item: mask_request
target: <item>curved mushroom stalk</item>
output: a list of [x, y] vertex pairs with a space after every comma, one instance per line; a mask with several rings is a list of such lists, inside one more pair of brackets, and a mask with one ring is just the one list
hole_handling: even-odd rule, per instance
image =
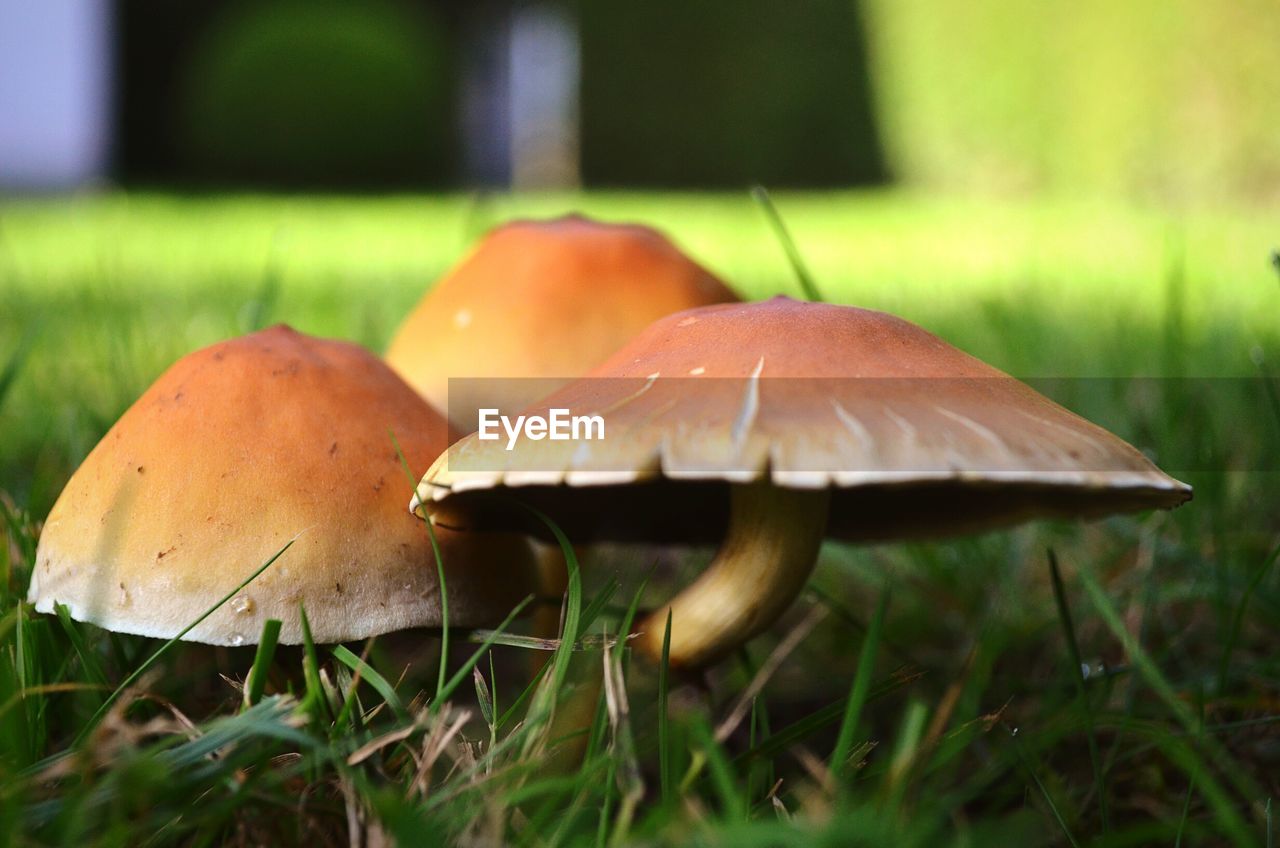
[[667, 615], [671, 612], [670, 666], [696, 667], [712, 663], [770, 625], [794, 601], [812, 571], [826, 528], [830, 491], [786, 489], [764, 482], [732, 486], [728, 531], [715, 557], [698, 579], [664, 607], [648, 616], [638, 627], [637, 646], [652, 659], [660, 660]]

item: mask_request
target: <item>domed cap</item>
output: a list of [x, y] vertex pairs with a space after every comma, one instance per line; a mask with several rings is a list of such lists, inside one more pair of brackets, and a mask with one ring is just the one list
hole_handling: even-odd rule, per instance
[[[474, 251], [426, 294], [398, 330], [385, 355], [389, 364], [437, 408], [443, 409], [463, 432], [476, 429], [476, 408], [489, 406], [513, 412], [603, 362], [655, 319], [691, 307], [737, 301], [738, 297], [710, 272], [684, 254], [662, 234], [646, 226], [597, 222], [577, 215], [542, 221], [516, 221], [491, 230]], [[493, 378], [466, 384], [465, 397], [448, 398], [448, 378]]]
[[[68, 606], [73, 617], [121, 632], [171, 639], [296, 536], [295, 544], [241, 593], [185, 636], [191, 640], [223, 645], [254, 643], [267, 617], [283, 620], [282, 642], [302, 641], [298, 605], [304, 603], [314, 636], [321, 643], [355, 639], [409, 627], [441, 624], [436, 564], [425, 528], [403, 510], [409, 490], [390, 433], [394, 433], [411, 467], [422, 467], [451, 440], [446, 422], [374, 355], [352, 344], [313, 338], [281, 326], [213, 345], [178, 360], [121, 417], [73, 475], [45, 521], [28, 596], [39, 612], [51, 612], [56, 601]], [[437, 528], [443, 552], [451, 624], [480, 625], [498, 621], [531, 587], [527, 543], [516, 537], [454, 532]]]

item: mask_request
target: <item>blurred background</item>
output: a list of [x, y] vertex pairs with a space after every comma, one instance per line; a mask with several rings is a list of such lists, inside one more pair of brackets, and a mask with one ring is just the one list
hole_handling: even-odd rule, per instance
[[567, 0], [0, 0], [0, 430], [0, 480], [40, 515], [94, 441], [166, 365], [191, 349], [277, 321], [381, 350], [414, 302], [492, 226], [513, 217], [576, 213], [653, 224], [749, 298], [799, 292], [783, 251], [746, 189], [767, 185], [828, 299], [899, 313], [1018, 376], [1256, 376], [1258, 352], [1275, 340], [1272, 210], [1279, 196], [1280, 19], [1269, 0], [1131, 0], [1127, 3], [999, 0], [734, 0], [607, 2]]
[[892, 183], [962, 192], [1108, 194], [1167, 202], [1275, 200], [1280, 181], [1280, 137], [1273, 120], [1280, 97], [1280, 19], [1269, 0], [1134, 0], [1129, 3], [995, 0], [809, 0], [797, 3], [654, 0], [646, 3], [459, 0], [195, 0], [180, 4], [151, 0], [2, 0], [0, 21], [0, 185], [11, 190], [44, 191], [105, 182], [142, 187], [340, 189], [643, 187], [647, 188], [840, 187]]
[[[1087, 525], [1034, 525], [956, 543], [826, 548], [806, 602], [833, 611], [763, 693], [758, 727], [788, 728], [768, 763], [747, 764], [747, 789], [724, 798], [763, 798], [777, 767], [787, 811], [845, 827], [826, 840], [798, 829], [794, 844], [949, 845], [936, 832], [956, 828], [961, 844], [1182, 844], [1237, 844], [1273, 844], [1271, 799], [1280, 798], [1280, 664], [1275, 651], [1280, 608], [1280, 327], [1273, 251], [1280, 245], [1280, 19], [1275, 0], [529, 0], [0, 0], [0, 740], [0, 785], [61, 748], [93, 706], [91, 664], [67, 660], [77, 633], [22, 606], [41, 521], [71, 474], [124, 411], [176, 359], [202, 346], [278, 322], [382, 351], [417, 300], [499, 222], [572, 213], [651, 224], [747, 298], [801, 294], [779, 239], [747, 188], [766, 185], [825, 299], [894, 312], [1018, 378], [1033, 378], [1056, 399], [1130, 441], [1196, 489], [1195, 502], [1173, 514]], [[865, 631], [886, 580], [894, 585], [879, 674], [909, 668], [865, 712], [870, 768], [854, 796], [831, 796], [812, 755], [831, 750], [817, 717], [849, 692]], [[252, 792], [173, 782], [175, 768], [124, 758], [115, 845], [143, 844], [143, 823], [214, 821], [235, 803], [288, 823], [299, 793], [290, 785], [273, 808]], [[645, 805], [643, 832], [694, 842], [719, 802], [703, 784], [693, 805]], [[800, 612], [711, 680], [713, 698], [728, 705]], [[0, 795], [0, 838], [31, 809], [49, 816], [42, 777]], [[641, 671], [634, 722], [651, 777], [658, 695]], [[1061, 637], [1073, 627], [1045, 569], [1046, 547], [1063, 556], [1082, 656], [1070, 656]], [[1105, 780], [1076, 714], [1081, 664], [1096, 708]], [[548, 794], [548, 808], [608, 809], [612, 782], [583, 772], [606, 795]], [[59, 845], [97, 836], [101, 817], [69, 803]], [[18, 679], [87, 685], [78, 694], [20, 702]], [[205, 665], [173, 662], [162, 686], [180, 700], [187, 682], [212, 681]], [[147, 644], [110, 642], [114, 683]], [[783, 844], [768, 834], [729, 830], [706, 844]], [[1122, 625], [1169, 679], [1156, 687], [1141, 654], [1116, 639]], [[1106, 591], [1081, 596], [1074, 566], [1093, 564]], [[1196, 739], [1219, 739], [1230, 755], [1199, 764]], [[595, 823], [586, 831], [536, 844], [598, 844]], [[651, 560], [619, 569], [627, 598]], [[476, 808], [434, 796], [459, 821]], [[679, 581], [664, 573], [647, 590], [656, 598]], [[701, 694], [675, 711], [694, 715]]]

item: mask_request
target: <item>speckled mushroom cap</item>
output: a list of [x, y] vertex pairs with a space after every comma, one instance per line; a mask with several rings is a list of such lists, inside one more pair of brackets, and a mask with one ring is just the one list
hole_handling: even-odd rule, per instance
[[[574, 215], [546, 221], [517, 221], [493, 229], [467, 257], [428, 291], [398, 330], [386, 353], [386, 361], [430, 402], [447, 413], [463, 432], [476, 428], [476, 409], [482, 405], [515, 411], [602, 362], [655, 319], [690, 307], [737, 301], [738, 297], [710, 272], [684, 254], [659, 231], [640, 225], [602, 223]], [[466, 397], [448, 398], [448, 378], [502, 378], [467, 384]]]
[[[223, 646], [254, 643], [266, 618], [282, 619], [282, 642], [301, 642], [298, 606], [304, 603], [315, 639], [324, 643], [355, 639], [404, 628], [441, 624], [436, 564], [424, 526], [403, 510], [410, 491], [389, 433], [393, 432], [411, 467], [423, 468], [451, 439], [446, 422], [375, 356], [356, 345], [313, 338], [281, 326], [210, 346], [180, 359], [119, 419], [71, 478], [44, 524], [28, 596], [38, 611], [51, 612], [56, 601], [68, 606], [73, 617], [121, 632], [171, 639], [234, 588], [291, 539], [295, 544], [248, 587], [184, 638]], [[520, 537], [456, 532], [440, 527], [451, 624], [479, 625], [497, 622], [530, 589], [528, 547]]]
[[531, 415], [562, 407], [576, 414], [603, 414], [607, 435], [602, 441], [521, 441], [509, 452], [505, 440], [483, 441], [472, 433], [436, 460], [418, 489], [418, 497], [466, 508], [476, 521], [509, 519], [480, 495], [497, 487], [509, 487], [580, 535], [620, 539], [715, 540], [723, 528], [726, 484], [765, 480], [783, 488], [832, 490], [828, 534], [851, 539], [888, 539], [943, 535], [1002, 526], [1037, 517], [1087, 517], [1179, 505], [1190, 498], [1190, 487], [1167, 476], [1131, 445], [911, 323], [882, 312], [779, 298], [763, 302], [691, 309], [657, 321], [601, 366], [527, 410]]

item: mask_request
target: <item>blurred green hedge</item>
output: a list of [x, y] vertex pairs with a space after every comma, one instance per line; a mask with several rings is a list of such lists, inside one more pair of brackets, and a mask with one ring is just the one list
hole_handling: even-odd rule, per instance
[[588, 185], [743, 186], [752, 182], [791, 186], [836, 186], [881, 181], [884, 172], [870, 96], [864, 38], [854, 0], [687, 2], [680, 0], [617, 2], [578, 1], [582, 49], [582, 171]]
[[861, 0], [867, 16], [880, 121], [892, 170], [907, 180], [932, 187], [1103, 192], [1162, 199], [1275, 198], [1280, 174], [1280, 133], [1276, 127], [1280, 96], [1280, 7], [1270, 0]]
[[194, 172], [214, 179], [289, 185], [384, 185], [445, 181], [452, 173], [454, 79], [445, 39], [422, 6], [388, 2], [339, 2], [335, 0], [274, 0], [233, 4], [204, 34], [179, 82], [179, 126], [176, 133], [181, 156]]
[[[1275, 127], [1280, 98], [1280, 15], [1272, 0], [824, 0], [566, 1], [579, 19], [582, 55], [582, 173], [588, 186], [839, 186], [897, 178], [933, 189], [1009, 192], [1085, 192], [1167, 200], [1272, 199], [1280, 195], [1280, 134]], [[203, 31], [173, 86], [180, 165], [202, 179], [313, 186], [418, 185], [458, 181], [457, 23], [471, 7], [406, 0], [239, 0], [220, 10], [214, 24]]]

